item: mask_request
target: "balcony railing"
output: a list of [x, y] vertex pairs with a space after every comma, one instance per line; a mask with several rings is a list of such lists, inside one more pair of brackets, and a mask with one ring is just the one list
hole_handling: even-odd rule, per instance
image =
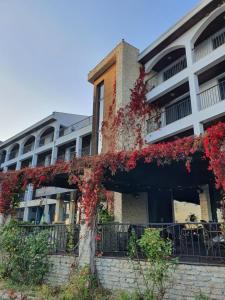
[[[156, 229], [160, 230], [160, 235], [162, 239], [169, 239], [172, 244], [172, 252], [173, 257], [178, 257], [180, 261], [202, 262], [213, 263], [225, 261], [225, 236], [222, 227], [219, 223], [209, 223], [204, 222], [200, 223], [153, 223], [145, 225], [121, 224], [112, 223], [110, 224], [102, 224], [98, 226], [98, 236], [99, 234], [98, 250], [105, 256], [128, 256], [128, 248], [131, 235], [135, 235], [137, 240], [141, 238], [146, 228]], [[140, 248], [138, 250], [138, 256], [144, 258]]]
[[79, 130], [92, 124], [92, 116], [90, 117], [88, 117], [68, 127], [62, 128], [60, 129], [59, 133], [59, 137], [60, 137], [70, 134], [72, 132]]
[[9, 160], [13, 159], [17, 157], [19, 153], [19, 150], [14, 150], [10, 152], [9, 156]]
[[[192, 112], [191, 104], [191, 100], [189, 96], [177, 102], [162, 109], [162, 110], [159, 116], [152, 119], [148, 120], [147, 125], [147, 132], [150, 133], [157, 130], [158, 129], [166, 126], [187, 116], [191, 114]], [[156, 119], [158, 119], [157, 123]]]
[[0, 158], [0, 164], [4, 163], [6, 158], [6, 155], [1, 155]]
[[204, 91], [199, 94], [199, 109], [202, 110], [212, 106], [224, 100], [225, 100], [225, 81], [221, 81], [220, 83]]
[[185, 69], [187, 66], [187, 61], [185, 56], [183, 56], [177, 60], [173, 63], [157, 74], [153, 77], [147, 80], [147, 87], [148, 91], [150, 91], [163, 82], [166, 81], [177, 74], [178, 73]]
[[89, 156], [90, 154], [90, 146], [85, 146], [87, 147], [83, 147], [81, 151], [81, 155], [82, 157], [85, 156]]
[[40, 147], [50, 143], [52, 142], [54, 137], [52, 133], [51, 135], [49, 135], [45, 136], [40, 139], [39, 144]]
[[23, 150], [23, 154], [25, 154], [32, 151], [34, 148], [34, 143], [30, 143], [32, 144], [28, 144], [24, 146]]
[[25, 225], [21, 226], [21, 239], [26, 237], [28, 235], [32, 234], [36, 234], [39, 232], [44, 231], [48, 234], [48, 238], [49, 250], [50, 254], [59, 253], [66, 253], [64, 252], [78, 254], [79, 234], [80, 229], [79, 225], [73, 224], [75, 225], [54, 224], [56, 225]]
[[224, 44], [225, 44], [225, 27], [213, 35], [208, 38], [203, 42], [196, 47], [194, 49], [194, 60], [197, 61], [204, 57], [215, 50], [216, 49]]

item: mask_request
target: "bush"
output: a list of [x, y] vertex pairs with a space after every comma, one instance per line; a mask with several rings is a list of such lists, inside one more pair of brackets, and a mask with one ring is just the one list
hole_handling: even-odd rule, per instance
[[143, 277], [146, 287], [146, 293], [140, 299], [150, 300], [155, 299], [162, 299], [166, 291], [167, 286], [167, 282], [171, 271], [175, 266], [176, 260], [171, 258], [172, 252], [172, 242], [168, 239], [163, 239], [160, 235], [160, 230], [157, 229], [147, 228], [141, 238], [137, 240], [135, 232], [133, 230], [131, 233], [128, 250], [130, 259], [139, 258], [139, 252], [143, 256], [147, 258], [149, 264], [146, 270], [144, 270], [139, 260], [139, 272]]
[[21, 283], [30, 285], [33, 284], [40, 284], [43, 280], [44, 276], [48, 270], [48, 263], [47, 256], [49, 252], [48, 241], [48, 233], [44, 231], [38, 231], [30, 233], [24, 227], [20, 227], [18, 222], [12, 220], [5, 226], [1, 229], [0, 236], [0, 251], [3, 255], [4, 258], [1, 263], [0, 267], [1, 277], [9, 279], [16, 283]]

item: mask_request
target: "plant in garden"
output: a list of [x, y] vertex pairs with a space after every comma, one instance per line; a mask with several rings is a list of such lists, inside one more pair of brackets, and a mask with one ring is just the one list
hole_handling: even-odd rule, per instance
[[38, 284], [42, 282], [44, 276], [48, 270], [49, 265], [47, 257], [49, 252], [48, 241], [48, 234], [44, 231], [39, 231], [31, 233], [28, 232], [26, 228], [20, 227], [18, 222], [12, 220], [1, 229], [0, 236], [0, 250], [4, 258], [1, 263], [1, 275], [3, 278], [7, 278], [17, 283], [30, 284]]
[[[167, 288], [168, 280], [172, 270], [174, 270], [176, 266], [176, 259], [171, 259], [172, 253], [172, 242], [168, 239], [163, 239], [160, 235], [160, 230], [158, 229], [147, 228], [141, 238], [138, 241], [136, 238], [135, 232], [131, 233], [129, 244], [129, 254], [130, 258], [138, 258], [137, 262], [138, 264], [138, 270], [140, 274], [143, 278], [146, 286], [146, 292], [143, 299], [163, 299]], [[147, 265], [146, 269], [143, 267], [139, 259], [140, 250], [145, 257], [146, 257], [149, 264]], [[134, 269], [134, 272], [138, 271]], [[132, 261], [133, 267], [134, 265]]]
[[149, 228], [144, 230], [146, 231], [138, 242], [141, 248], [148, 260], [149, 264], [147, 272], [147, 277], [149, 280], [151, 286], [150, 290], [153, 295], [156, 294], [156, 299], [162, 299], [165, 294], [167, 286], [166, 285], [172, 270], [176, 267], [176, 260], [171, 258], [172, 254], [172, 241], [168, 239], [163, 239], [160, 235], [160, 229], [155, 229]]

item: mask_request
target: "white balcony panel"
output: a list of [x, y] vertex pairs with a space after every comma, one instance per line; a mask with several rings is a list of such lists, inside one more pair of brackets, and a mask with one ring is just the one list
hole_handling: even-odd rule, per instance
[[225, 115], [225, 101], [221, 101], [217, 103], [216, 104], [205, 109], [200, 111], [198, 114], [198, 121], [202, 123], [203, 123], [214, 120], [215, 119], [224, 115]]
[[192, 128], [193, 126], [194, 121], [193, 119], [193, 115], [189, 115], [170, 124], [155, 131], [148, 134], [145, 138], [145, 139], [147, 143], [151, 143], [159, 141], [166, 138]]
[[210, 68], [216, 65], [225, 59], [225, 44], [223, 45], [212, 52], [200, 60], [193, 64], [193, 72], [197, 74], [198, 74], [201, 72], [205, 71]]
[[78, 137], [83, 136], [89, 134], [91, 134], [92, 130], [92, 126], [90, 123], [88, 126], [81, 128], [78, 130], [71, 132], [68, 134], [64, 136], [59, 137], [56, 141], [56, 146], [59, 146], [72, 141], [77, 139]]
[[224, 28], [219, 31], [205, 40], [205, 41], [198, 45], [194, 50], [194, 60], [197, 61], [198, 61], [209, 54], [214, 51], [220, 47], [225, 44], [225, 28]]
[[184, 69], [184, 70], [178, 73], [169, 79], [163, 82], [159, 85], [153, 89], [149, 92], [146, 94], [147, 101], [153, 102], [154, 101], [159, 97], [167, 93], [180, 85], [184, 83], [188, 80], [188, 69]]

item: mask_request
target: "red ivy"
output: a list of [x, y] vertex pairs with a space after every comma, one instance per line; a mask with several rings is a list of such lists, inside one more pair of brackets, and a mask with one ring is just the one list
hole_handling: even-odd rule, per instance
[[[1, 185], [0, 210], [1, 213], [8, 213], [14, 206], [14, 197], [25, 188], [27, 184], [31, 183], [37, 187], [47, 183], [53, 181], [56, 175], [62, 173], [67, 173], [69, 176], [69, 184], [77, 184], [82, 196], [82, 206], [85, 212], [86, 220], [89, 224], [92, 221], [96, 211], [96, 207], [99, 201], [99, 194], [103, 191], [102, 182], [104, 176], [105, 170], [110, 170], [113, 175], [119, 170], [128, 172], [136, 167], [138, 161], [141, 160], [148, 164], [156, 161], [159, 166], [172, 163], [174, 161], [183, 161], [186, 165], [188, 171], [190, 171], [190, 164], [193, 154], [199, 151], [203, 152], [209, 160], [210, 168], [215, 175], [217, 183], [217, 188], [222, 187], [225, 191], [225, 123], [220, 123], [207, 130], [206, 134], [202, 137], [187, 137], [170, 142], [149, 145], [140, 150], [113, 152], [115, 153], [108, 153], [93, 157], [76, 158], [70, 163], [59, 163], [53, 166], [42, 168], [36, 168], [4, 173], [1, 173], [0, 178]], [[85, 168], [90, 171], [84, 172]]]

